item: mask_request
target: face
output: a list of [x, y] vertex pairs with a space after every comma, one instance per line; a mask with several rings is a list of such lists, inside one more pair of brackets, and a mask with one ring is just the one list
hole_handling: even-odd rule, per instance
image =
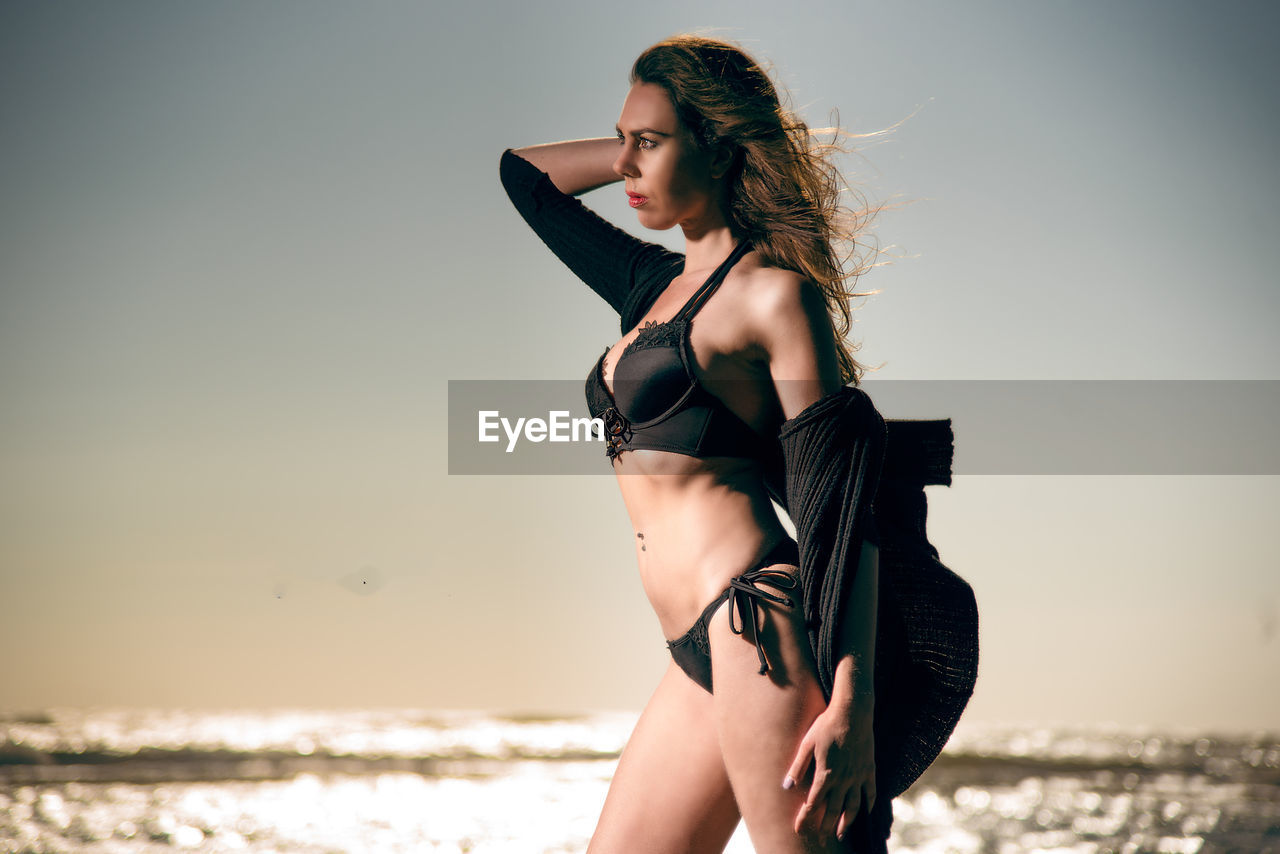
[[680, 123], [667, 91], [657, 84], [638, 82], [628, 92], [617, 126], [620, 153], [612, 167], [624, 179], [625, 189], [642, 225], [659, 230], [679, 225], [698, 230], [724, 221], [717, 200], [718, 181], [710, 157], [699, 150]]

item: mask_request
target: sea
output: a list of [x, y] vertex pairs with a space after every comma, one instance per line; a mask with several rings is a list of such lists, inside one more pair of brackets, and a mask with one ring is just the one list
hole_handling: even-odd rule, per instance
[[[151, 852], [185, 850], [220, 852], [469, 852], [582, 852], [586, 848], [620, 751], [637, 718], [635, 713], [534, 716], [403, 710], [197, 711], [101, 709], [57, 709], [0, 716], [0, 852]], [[891, 852], [1068, 852], [1090, 854], [1129, 852], [1280, 854], [1280, 733], [1177, 733], [1116, 727], [1040, 727], [962, 723], [939, 759], [907, 793], [895, 800]], [[742, 854], [753, 850], [741, 824], [726, 851]]]

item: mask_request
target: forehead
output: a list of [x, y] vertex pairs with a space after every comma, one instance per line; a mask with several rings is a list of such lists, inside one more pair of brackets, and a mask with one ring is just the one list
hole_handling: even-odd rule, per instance
[[624, 101], [618, 124], [622, 130], [635, 130], [641, 128], [648, 128], [674, 135], [680, 128], [674, 107], [665, 89], [659, 85], [640, 81], [633, 84]]

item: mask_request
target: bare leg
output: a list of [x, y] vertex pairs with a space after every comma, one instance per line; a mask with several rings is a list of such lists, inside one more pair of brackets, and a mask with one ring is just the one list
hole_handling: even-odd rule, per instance
[[672, 662], [641, 716], [621, 756], [595, 832], [588, 850], [589, 854], [633, 854], [637, 852], [696, 854], [722, 852], [738, 823], [739, 815], [723, 762], [714, 717], [713, 698]]
[[[730, 631], [727, 605], [716, 613], [709, 628], [714, 684], [715, 719], [723, 758], [736, 800], [756, 850], [776, 854], [788, 852], [832, 852], [842, 850], [833, 833], [819, 837], [811, 834], [797, 835], [793, 823], [808, 793], [811, 774], [788, 791], [781, 784], [801, 741], [814, 719], [827, 707], [817, 678], [799, 607], [790, 609], [764, 602], [761, 634], [771, 667], [767, 676], [760, 675], [757, 654], [749, 626], [741, 636]], [[874, 545], [867, 544], [861, 560], [874, 560]]]

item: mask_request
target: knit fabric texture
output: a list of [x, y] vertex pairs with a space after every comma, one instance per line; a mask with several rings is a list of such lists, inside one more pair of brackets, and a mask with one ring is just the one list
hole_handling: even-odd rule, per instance
[[950, 483], [953, 440], [950, 421], [883, 421], [863, 390], [847, 386], [824, 397], [782, 425], [779, 434], [784, 460], [784, 471], [771, 473], [768, 486], [795, 523], [801, 556], [801, 572], [811, 644], [823, 689], [829, 697], [835, 668], [842, 654], [838, 641], [863, 542], [869, 533], [880, 549], [875, 674], [875, 724], [877, 787], [880, 796], [893, 798], [904, 792], [937, 757], [957, 724], [976, 683], [978, 656], [978, 613], [972, 588], [942, 563], [926, 535], [927, 504], [923, 486]]

